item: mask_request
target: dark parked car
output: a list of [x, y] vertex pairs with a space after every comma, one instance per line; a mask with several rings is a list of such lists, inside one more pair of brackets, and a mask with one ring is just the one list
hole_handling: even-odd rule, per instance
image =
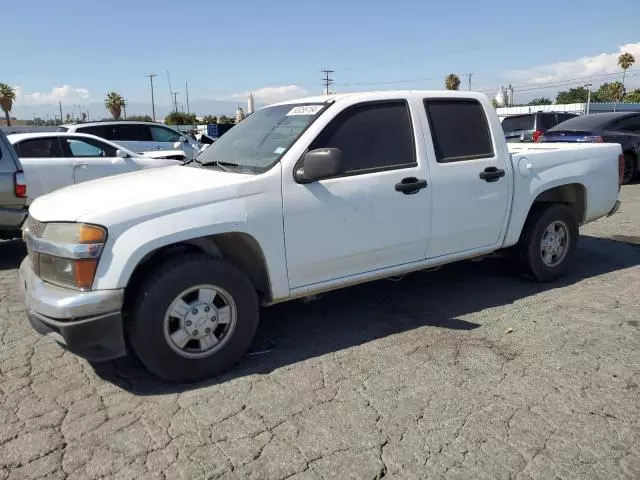
[[623, 183], [628, 184], [635, 179], [638, 169], [638, 159], [640, 151], [640, 112], [611, 112], [609, 113], [599, 113], [581, 116], [569, 120], [548, 130], [538, 141], [543, 142], [564, 142], [579, 143], [591, 142], [620, 143], [624, 154], [624, 166]]
[[506, 140], [510, 143], [527, 142], [536, 142], [541, 135], [547, 130], [562, 122], [568, 120], [577, 116], [577, 114], [561, 112], [536, 112], [527, 114], [515, 115], [507, 117], [502, 121], [502, 127], [505, 133]]
[[20, 230], [28, 212], [27, 201], [26, 184], [25, 177], [18, 156], [2, 130], [0, 130], [0, 238], [4, 239], [20, 237], [21, 233]]

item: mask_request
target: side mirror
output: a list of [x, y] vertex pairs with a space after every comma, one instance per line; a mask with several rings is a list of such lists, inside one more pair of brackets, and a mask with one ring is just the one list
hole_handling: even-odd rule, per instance
[[123, 150], [118, 149], [117, 151], [116, 149], [116, 157], [121, 158], [129, 158], [129, 154]]
[[304, 155], [301, 168], [296, 171], [295, 179], [299, 183], [309, 183], [342, 174], [345, 172], [342, 157], [342, 150], [335, 148], [323, 148], [310, 151]]
[[187, 143], [188, 141], [188, 139], [184, 136], [180, 136], [179, 139], [180, 142], [183, 143]]

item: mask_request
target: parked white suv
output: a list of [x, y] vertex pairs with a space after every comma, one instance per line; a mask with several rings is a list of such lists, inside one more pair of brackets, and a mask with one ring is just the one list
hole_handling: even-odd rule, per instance
[[200, 150], [200, 146], [196, 140], [170, 127], [154, 122], [126, 121], [104, 121], [100, 122], [73, 124], [60, 126], [57, 130], [72, 133], [82, 133], [94, 135], [116, 143], [137, 153], [155, 150], [182, 150], [187, 159], [193, 159]]

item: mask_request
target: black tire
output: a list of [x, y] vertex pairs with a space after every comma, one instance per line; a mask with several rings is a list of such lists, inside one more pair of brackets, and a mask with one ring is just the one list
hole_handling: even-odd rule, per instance
[[[579, 237], [579, 225], [572, 211], [566, 205], [542, 203], [533, 207], [526, 222], [517, 247], [519, 269], [524, 275], [539, 282], [548, 282], [558, 279], [566, 273], [572, 262], [578, 245]], [[543, 256], [541, 252], [541, 243], [546, 229], [555, 222], [560, 222], [566, 226], [568, 242], [565, 255], [557, 265], [550, 266], [543, 261]]]
[[[145, 281], [136, 300], [132, 315], [126, 325], [127, 336], [135, 354], [149, 372], [171, 382], [195, 382], [214, 377], [231, 369], [242, 357], [250, 346], [255, 334], [259, 320], [259, 304], [255, 288], [249, 280], [240, 270], [222, 261], [200, 254], [192, 254], [171, 260], [154, 271]], [[202, 284], [213, 285], [224, 289], [234, 301], [237, 315], [235, 325], [226, 342], [220, 349], [203, 358], [187, 358], [177, 353], [169, 344], [165, 336], [164, 319], [168, 309], [181, 292]]]
[[633, 155], [629, 153], [624, 153], [624, 172], [622, 182], [625, 185], [633, 182], [637, 174], [637, 163], [636, 159]]

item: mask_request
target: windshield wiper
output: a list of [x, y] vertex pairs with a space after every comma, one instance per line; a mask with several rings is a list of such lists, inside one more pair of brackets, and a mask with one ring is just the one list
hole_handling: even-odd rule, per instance
[[232, 162], [228, 162], [214, 161], [215, 162], [207, 163], [203, 164], [203, 166], [207, 166], [212, 165], [216, 166], [222, 170], [226, 172], [229, 172], [240, 167], [240, 165]]
[[188, 160], [182, 163], [184, 164], [181, 165], [185, 166], [195, 162], [196, 163], [200, 165], [202, 165], [202, 162], [196, 159], [196, 157], [193, 158]]

